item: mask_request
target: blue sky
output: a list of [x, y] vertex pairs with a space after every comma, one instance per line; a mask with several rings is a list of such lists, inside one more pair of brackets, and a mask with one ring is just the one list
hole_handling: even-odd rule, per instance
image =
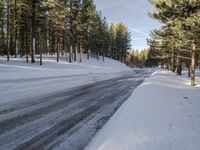
[[154, 20], [148, 16], [148, 13], [153, 11], [153, 7], [149, 2], [148, 0], [94, 0], [95, 3], [98, 11], [99, 9], [102, 13], [107, 19], [109, 23], [114, 22], [112, 23], [122, 22], [126, 24], [132, 34], [132, 48], [140, 50], [148, 47], [146, 41], [147, 38], [149, 38], [149, 34], [153, 29], [161, 27], [160, 26], [160, 24], [155, 20]]

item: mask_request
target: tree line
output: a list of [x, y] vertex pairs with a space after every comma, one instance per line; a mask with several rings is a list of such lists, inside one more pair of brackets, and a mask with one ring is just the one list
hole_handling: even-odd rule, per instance
[[178, 76], [181, 75], [182, 67], [185, 66], [188, 68], [188, 76], [191, 77], [191, 85], [194, 86], [195, 84], [195, 69], [199, 66], [200, 54], [200, 40], [199, 42], [200, 36], [200, 1], [198, 0], [150, 0], [150, 1], [155, 7], [155, 11], [149, 14], [151, 17], [156, 19], [160, 21], [162, 25], [162, 27], [151, 32], [151, 39], [148, 39], [148, 43], [150, 46], [150, 57], [155, 60], [162, 65], [166, 65], [172, 72], [176, 72]]
[[128, 59], [128, 65], [133, 68], [136, 67], [138, 68], [151, 67], [150, 58], [149, 49], [144, 49], [140, 51], [138, 50], [134, 50], [134, 49], [130, 51], [129, 50]]
[[126, 25], [122, 23], [108, 25], [106, 17], [102, 16], [101, 12], [97, 10], [93, 0], [0, 0], [0, 42], [1, 54], [7, 56], [7, 61], [10, 61], [10, 56], [21, 57], [26, 57], [26, 61], [29, 62], [29, 57], [31, 57], [31, 62], [35, 63], [35, 55], [40, 55], [40, 63], [42, 66], [42, 54], [57, 55], [57, 62], [59, 59], [60, 55], [66, 55], [66, 61], [70, 62], [75, 61], [82, 61], [82, 55], [87, 53], [87, 59], [91, 56], [96, 57], [98, 60], [100, 56], [105, 57], [109, 57], [118, 60], [122, 62], [126, 62], [127, 52], [130, 49], [131, 35]]

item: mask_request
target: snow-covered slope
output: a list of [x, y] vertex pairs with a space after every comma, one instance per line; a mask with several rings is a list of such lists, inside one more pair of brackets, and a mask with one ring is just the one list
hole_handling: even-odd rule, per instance
[[43, 65], [39, 66], [38, 62], [34, 64], [29, 63], [29, 64], [25, 63], [25, 59], [13, 58], [8, 63], [5, 58], [0, 58], [0, 72], [1, 70], [0, 78], [1, 80], [6, 79], [18, 79], [16, 78], [23, 79], [21, 78], [26, 79], [31, 78], [59, 76], [74, 75], [80, 75], [92, 73], [114, 73], [119, 72], [131, 69], [126, 66], [126, 65], [114, 60], [107, 58], [106, 57], [104, 62], [101, 60], [97, 60], [93, 58], [90, 58], [90, 60], [83, 58], [83, 62], [79, 63], [80, 62], [75, 62], [71, 63], [65, 62], [65, 57], [61, 58], [59, 63], [56, 62], [56, 57], [44, 56], [43, 61]]
[[36, 96], [41, 96], [45, 95], [49, 93], [55, 92], [80, 85], [87, 84], [99, 81], [121, 76], [125, 74], [131, 70], [130, 68], [123, 64], [117, 61], [107, 58], [103, 61], [92, 58], [88, 60], [84, 57], [82, 63], [77, 62], [69, 63], [65, 62], [65, 58], [61, 56], [59, 64], [56, 61], [56, 57], [48, 56], [44, 56], [43, 65], [39, 67], [39, 63], [31, 64], [32, 63], [27, 64], [24, 59], [18, 59], [13, 58], [8, 63], [5, 58], [0, 58], [0, 94], [1, 96], [0, 100], [0, 104], [12, 101], [23, 99], [27, 99], [32, 98]]
[[132, 95], [120, 108], [97, 135], [86, 149], [87, 150], [199, 150], [200, 148], [200, 87], [192, 87], [188, 85], [189, 80], [185, 75], [178, 77], [170, 72], [164, 71], [157, 71], [138, 88], [134, 91]]

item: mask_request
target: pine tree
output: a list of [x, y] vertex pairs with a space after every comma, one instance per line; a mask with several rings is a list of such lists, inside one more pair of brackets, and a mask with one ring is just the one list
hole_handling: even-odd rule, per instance
[[82, 20], [83, 40], [84, 38], [83, 43], [83, 47], [86, 51], [87, 55], [87, 59], [89, 59], [90, 51], [90, 46], [92, 45], [91, 40], [92, 42], [91, 33], [93, 32], [92, 28], [93, 28], [95, 24], [96, 10], [93, 0], [82, 0]]
[[109, 29], [109, 40], [110, 50], [110, 54], [111, 58], [115, 58], [115, 53], [114, 53], [116, 45], [115, 46], [116, 42], [115, 40], [116, 38], [116, 29], [114, 24], [111, 24], [110, 28]]
[[[195, 0], [196, 1], [184, 0], [186, 1], [179, 0], [175, 1], [171, 0], [163, 1], [158, 1], [154, 0], [150, 2], [156, 7], [156, 12], [154, 12], [151, 16], [161, 21], [165, 24], [166, 30], [164, 31], [169, 31], [173, 34], [162, 37], [162, 43], [167, 43], [163, 41], [170, 37], [177, 40], [172, 41], [174, 42], [166, 45], [171, 48], [172, 52], [172, 57], [171, 59], [173, 63], [174, 59], [174, 54], [176, 54], [176, 71], [178, 75], [181, 74], [181, 67], [183, 62], [187, 64], [188, 64], [188, 54], [189, 50], [191, 53], [192, 76], [191, 81], [191, 85], [195, 85], [195, 68], [196, 48], [199, 44], [199, 41], [197, 40], [199, 36], [199, 29], [200, 21], [198, 16], [200, 15], [199, 11], [200, 7], [200, 2]], [[172, 66], [172, 70], [174, 70], [173, 64]], [[191, 65], [186, 65], [189, 66]]]
[[[102, 57], [103, 62], [105, 56], [114, 58], [123, 62], [126, 62], [127, 53], [130, 48], [130, 34], [127, 27], [123, 23], [109, 26], [105, 17], [97, 10], [93, 0], [41, 0], [4, 0], [0, 2], [0, 42], [2, 55], [7, 54], [7, 60], [9, 60], [11, 56], [15, 55], [16, 56], [25, 57], [28, 64], [30, 55], [31, 59], [31, 62], [34, 63], [36, 58], [35, 56], [40, 56], [40, 65], [42, 65], [42, 54], [51, 54], [49, 55], [57, 54], [57, 62], [59, 61], [60, 55], [66, 54], [66, 61], [72, 62], [77, 60], [77, 51], [80, 56], [80, 63], [82, 60], [82, 54], [87, 54], [87, 58], [94, 56], [98, 59]], [[69, 53], [69, 60], [67, 57], [67, 53]]]
[[5, 20], [4, 15], [5, 17], [4, 9], [4, 5], [3, 1], [0, 1], [0, 21], [1, 25], [0, 23], [1, 37], [0, 35], [1, 39], [0, 37], [1, 50], [1, 54], [4, 55], [4, 18]]

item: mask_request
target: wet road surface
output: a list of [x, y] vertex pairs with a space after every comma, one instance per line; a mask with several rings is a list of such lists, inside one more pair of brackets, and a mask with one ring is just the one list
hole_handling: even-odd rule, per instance
[[131, 94], [135, 88], [142, 83], [144, 79], [151, 74], [144, 71], [137, 71], [137, 72], [126, 76], [105, 81], [102, 81], [70, 89], [64, 90], [60, 92], [53, 93], [50, 95], [43, 97], [19, 101], [5, 106], [0, 106], [0, 150], [7, 150], [11, 149], [26, 150], [55, 149], [78, 150], [84, 148], [95, 134], [106, 122], [120, 106]]

